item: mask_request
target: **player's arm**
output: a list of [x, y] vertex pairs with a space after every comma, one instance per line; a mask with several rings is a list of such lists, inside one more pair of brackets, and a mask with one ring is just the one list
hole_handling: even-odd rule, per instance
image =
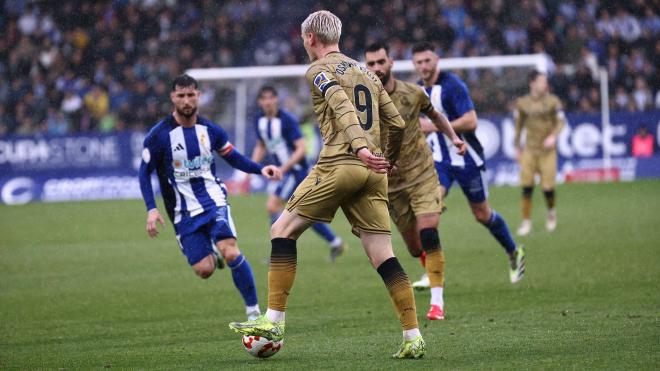
[[437, 129], [439, 131], [443, 133], [449, 137], [452, 141], [453, 145], [457, 148], [457, 153], [462, 156], [464, 155], [467, 149], [465, 144], [458, 136], [450, 123], [446, 117], [441, 113], [434, 109], [430, 110], [432, 111], [426, 113], [429, 118]]
[[476, 112], [473, 108], [472, 110], [466, 112], [461, 116], [455, 120], [451, 121], [451, 125], [455, 132], [460, 133], [468, 132], [476, 130], [477, 126], [477, 116]]
[[283, 123], [284, 128], [283, 133], [288, 144], [293, 144], [294, 149], [288, 161], [279, 168], [284, 174], [291, 170], [294, 166], [302, 161], [306, 154], [306, 147], [304, 138], [300, 129], [300, 124], [295, 118], [285, 115], [285, 119]]
[[477, 129], [477, 116], [472, 99], [471, 100], [466, 84], [460, 80], [455, 79], [452, 84], [449, 99], [454, 111], [459, 117], [450, 122], [453, 128], [457, 133], [471, 132]]
[[234, 168], [245, 172], [249, 174], [260, 174], [269, 179], [281, 179], [281, 173], [279, 169], [273, 165], [263, 166], [253, 161], [246, 157], [237, 150], [234, 147], [230, 142], [226, 141], [224, 145], [218, 149], [218, 152], [227, 163]]
[[148, 213], [146, 226], [147, 232], [150, 237], [155, 237], [158, 235], [157, 222], [164, 226], [164, 220], [157, 208], [156, 205], [153, 189], [151, 183], [151, 175], [155, 168], [154, 164], [156, 160], [152, 157], [157, 155], [153, 137], [149, 136], [145, 139], [142, 155], [142, 159], [138, 174], [141, 192]]
[[555, 112], [553, 119], [553, 129], [550, 135], [545, 139], [543, 144], [546, 149], [550, 149], [555, 147], [558, 135], [564, 127], [566, 125], [566, 121], [564, 112], [559, 101], [557, 101], [554, 108]]
[[421, 129], [424, 134], [426, 134], [439, 131], [438, 130], [438, 129], [431, 119], [424, 115], [420, 115], [419, 120]]
[[294, 141], [294, 151], [288, 161], [283, 165], [282, 165], [280, 169], [283, 174], [286, 173], [297, 164], [305, 157], [306, 153], [306, 147], [305, 142], [303, 138], [300, 138]]
[[391, 167], [393, 167], [399, 156], [401, 145], [403, 141], [405, 125], [405, 122], [396, 108], [390, 97], [384, 88], [381, 91], [379, 99], [379, 119], [387, 128], [387, 142], [385, 150], [385, 157], [389, 162]]
[[514, 146], [516, 159], [519, 160], [521, 155], [520, 152], [522, 151], [521, 140], [521, 134], [524, 122], [526, 118], [524, 112], [520, 106], [520, 101], [516, 102], [516, 107], [513, 114], [514, 118], [515, 125], [514, 140]]
[[[477, 126], [477, 116], [476, 111], [472, 109], [461, 116], [457, 119], [450, 122], [451, 126], [456, 133], [470, 132], [476, 130]], [[420, 116], [420, 125], [423, 133], [428, 133], [441, 131], [436, 125], [430, 118]]]
[[337, 129], [346, 137], [353, 152], [372, 170], [378, 172], [386, 172], [389, 168], [389, 163], [385, 159], [373, 155], [369, 149], [367, 140], [362, 129], [359, 125], [359, 121], [353, 105], [343, 89], [329, 70], [318, 65], [311, 68], [307, 71], [306, 77], [312, 88], [318, 89], [330, 108], [335, 112]]
[[422, 89], [419, 89], [418, 95], [420, 100], [420, 112], [427, 116], [429, 120], [434, 127], [436, 131], [440, 131], [449, 137], [456, 148], [459, 155], [464, 155], [467, 149], [465, 144], [458, 136], [446, 116], [434, 108], [429, 98]]
[[255, 146], [252, 152], [252, 156], [251, 157], [252, 161], [256, 163], [260, 163], [263, 159], [265, 157], [266, 151], [265, 145], [263, 141], [261, 139], [257, 139], [256, 145]]

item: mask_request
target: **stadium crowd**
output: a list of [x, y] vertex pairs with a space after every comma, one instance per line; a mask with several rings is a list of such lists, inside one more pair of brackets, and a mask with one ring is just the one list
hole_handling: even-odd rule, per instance
[[[615, 110], [639, 111], [660, 109], [660, 37], [660, 19], [658, 5], [647, 1], [550, 0], [490, 1], [481, 0], [371, 1], [337, 0], [244, 0], [212, 1], [137, 0], [91, 1], [77, 0], [48, 1], [4, 0], [0, 17], [0, 135], [41, 133], [60, 134], [91, 131], [106, 132], [127, 129], [144, 129], [169, 109], [167, 81], [186, 68], [228, 66], [298, 64], [307, 63], [298, 26], [308, 11], [325, 7], [332, 10], [343, 20], [345, 29], [341, 47], [346, 54], [360, 60], [365, 46], [376, 40], [388, 40], [394, 59], [410, 59], [410, 44], [422, 40], [433, 40], [442, 56], [453, 57], [532, 53], [544, 53], [548, 58], [553, 89], [564, 101], [569, 111], [592, 112], [599, 110], [600, 98], [597, 77], [599, 65], [608, 69], [610, 81], [610, 106]], [[495, 112], [510, 104], [514, 92], [508, 91], [507, 79], [495, 79], [497, 71], [485, 70], [466, 74], [478, 112]]]

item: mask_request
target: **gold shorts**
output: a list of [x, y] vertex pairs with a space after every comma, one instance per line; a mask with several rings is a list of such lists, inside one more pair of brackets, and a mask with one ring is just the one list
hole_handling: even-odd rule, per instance
[[441, 213], [443, 208], [443, 201], [439, 181], [434, 171], [432, 176], [419, 183], [406, 188], [389, 193], [389, 209], [391, 217], [400, 232], [403, 232], [411, 228], [415, 227], [416, 217], [418, 215], [436, 213]]
[[338, 208], [341, 207], [351, 226], [353, 233], [359, 236], [360, 231], [372, 233], [390, 234], [390, 225], [388, 213], [387, 184], [387, 174], [378, 174], [360, 165], [344, 164], [333, 165], [316, 165], [298, 187], [287, 203], [286, 209], [290, 212], [295, 212], [302, 217], [310, 220], [328, 223], [332, 221]]
[[533, 187], [535, 184], [535, 175], [538, 173], [541, 177], [541, 185], [542, 189], [553, 189], [555, 186], [555, 180], [557, 172], [557, 150], [550, 150], [552, 151], [535, 152], [527, 151], [523, 151], [521, 155], [520, 162], [521, 171], [520, 176], [520, 184], [524, 187]]

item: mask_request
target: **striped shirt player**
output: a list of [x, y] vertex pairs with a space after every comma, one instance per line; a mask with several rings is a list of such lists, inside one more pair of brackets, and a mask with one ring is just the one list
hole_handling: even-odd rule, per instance
[[[268, 189], [270, 195], [267, 207], [271, 220], [271, 224], [275, 222], [284, 208], [286, 202], [293, 194], [298, 185], [302, 182], [309, 172], [309, 167], [305, 155], [306, 149], [305, 144], [298, 120], [291, 114], [280, 108], [276, 89], [271, 86], [263, 86], [260, 90], [258, 96], [258, 102], [261, 109], [255, 120], [255, 126], [257, 141], [252, 157], [253, 161], [259, 162], [268, 154], [271, 158], [271, 162], [280, 168], [283, 174], [282, 180], [270, 182]], [[330, 261], [334, 262], [338, 256], [342, 254], [346, 247], [341, 238], [336, 235], [327, 224], [318, 222], [312, 225], [313, 230], [329, 243], [330, 251]]]
[[276, 176], [280, 171], [273, 167], [264, 167], [249, 160], [234, 149], [223, 129], [209, 120], [196, 114], [199, 92], [196, 81], [188, 75], [179, 75], [173, 82], [170, 97], [175, 106], [175, 112], [156, 124], [149, 132], [144, 141], [139, 177], [142, 194], [148, 211], [147, 229], [151, 237], [157, 236], [156, 221], [163, 223], [157, 208], [151, 183], [151, 174], [156, 171], [161, 187], [166, 210], [173, 224], [180, 247], [196, 274], [203, 279], [211, 276], [216, 267], [215, 247], [228, 263], [236, 286], [245, 301], [248, 316], [255, 317], [259, 315], [256, 290], [250, 265], [238, 249], [236, 242], [237, 233], [232, 219], [225, 185], [216, 177], [214, 152], [218, 152], [232, 167], [251, 173]]
[[413, 60], [414, 66], [421, 79], [418, 83], [423, 86], [425, 91], [434, 107], [448, 118], [457, 133], [467, 146], [467, 151], [464, 157], [451, 150], [452, 142], [445, 134], [434, 131], [429, 133], [427, 140], [432, 151], [438, 176], [446, 197], [454, 181], [458, 183], [469, 202], [470, 207], [477, 221], [486, 227], [504, 249], [509, 257], [510, 263], [509, 277], [512, 283], [518, 282], [524, 276], [524, 250], [515, 244], [505, 220], [488, 205], [488, 189], [485, 168], [485, 158], [483, 149], [476, 135], [477, 117], [473, 101], [470, 97], [466, 84], [457, 76], [450, 72], [440, 71], [437, 67], [438, 57], [432, 44], [423, 42], [413, 46]]
[[[276, 166], [281, 167], [287, 163], [292, 157], [296, 148], [295, 142], [303, 138], [300, 129], [298, 121], [289, 113], [283, 110], [279, 109], [274, 117], [269, 117], [263, 113], [257, 117], [255, 125], [258, 145], [263, 145], [267, 154], [271, 156], [273, 162]], [[306, 176], [309, 168], [305, 156], [301, 156], [303, 157], [289, 169], [283, 176], [282, 180], [277, 182], [271, 182], [269, 186], [269, 193], [274, 195], [282, 200], [288, 200], [297, 186]]]
[[[432, 132], [427, 137], [427, 141], [432, 151], [436, 169], [442, 186], [448, 194], [454, 180], [460, 185], [465, 195], [470, 202], [479, 203], [485, 201], [488, 195], [487, 181], [485, 171], [485, 160], [483, 149], [474, 131], [458, 133], [459, 137], [467, 144], [467, 151], [464, 157], [452, 150], [452, 140], [441, 132]], [[474, 105], [470, 97], [466, 86], [457, 76], [450, 72], [440, 72], [437, 81], [431, 86], [425, 86], [424, 89], [435, 109], [444, 114], [450, 121], [454, 121], [469, 112], [474, 110]]]

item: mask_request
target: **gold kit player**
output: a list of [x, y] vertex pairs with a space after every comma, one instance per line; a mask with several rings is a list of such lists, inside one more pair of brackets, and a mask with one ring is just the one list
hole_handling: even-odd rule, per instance
[[[318, 11], [309, 15], [301, 26], [303, 42], [312, 63], [306, 75], [324, 144], [317, 164], [298, 187], [281, 215], [271, 228], [272, 248], [268, 279], [268, 311], [256, 320], [241, 323], [233, 322], [229, 327], [245, 335], [261, 336], [276, 340], [283, 339], [286, 303], [295, 278], [297, 259], [296, 239], [315, 222], [330, 222], [340, 206], [360, 239], [371, 264], [381, 276], [388, 290], [403, 329], [403, 342], [393, 358], [421, 358], [427, 349], [418, 327], [414, 297], [410, 281], [393, 253], [390, 231], [387, 191], [387, 174], [397, 160], [403, 137], [405, 124], [377, 76], [362, 67], [355, 61], [340, 53], [338, 45], [341, 32], [341, 21], [329, 11]], [[387, 148], [382, 152], [381, 128], [386, 128]]]
[[466, 146], [455, 133], [447, 119], [434, 108], [429, 98], [419, 85], [398, 80], [392, 77], [391, 72], [393, 61], [389, 56], [389, 49], [384, 43], [374, 43], [367, 48], [365, 55], [365, 62], [368, 69], [377, 75], [406, 123], [403, 142], [396, 168], [388, 177], [388, 193], [390, 204], [390, 215], [402, 236], [412, 257], [421, 257], [424, 251], [426, 255], [425, 268], [430, 281], [431, 303], [427, 318], [431, 320], [439, 320], [444, 319], [443, 307], [444, 267], [445, 260], [437, 229], [443, 205], [440, 184], [437, 177], [431, 152], [419, 122], [420, 113], [426, 115], [440, 131], [449, 136], [461, 155], [465, 154]]
[[[535, 183], [535, 175], [540, 174], [541, 186], [544, 193], [547, 208], [546, 223], [546, 229], [551, 232], [556, 229], [557, 218], [555, 208], [555, 181], [557, 170], [557, 155], [556, 146], [557, 138], [565, 124], [565, 116], [562, 109], [562, 104], [558, 97], [548, 92], [548, 84], [546, 75], [534, 70], [529, 76], [529, 83], [530, 93], [518, 99], [514, 113], [515, 121], [515, 137], [514, 141], [517, 158], [521, 167], [520, 180], [522, 191], [522, 222], [517, 232], [521, 236], [528, 235], [532, 229], [531, 215], [533, 190]], [[523, 127], [526, 131], [524, 149], [521, 143], [521, 134]]]

